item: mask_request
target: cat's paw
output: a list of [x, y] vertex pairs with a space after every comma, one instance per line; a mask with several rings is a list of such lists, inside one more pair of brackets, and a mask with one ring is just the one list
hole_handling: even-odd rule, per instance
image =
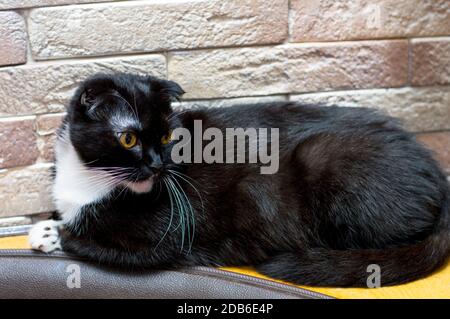
[[51, 252], [55, 250], [61, 249], [61, 245], [59, 233], [58, 228], [63, 224], [59, 221], [51, 220], [47, 220], [36, 223], [29, 231], [28, 240], [30, 244], [33, 249], [42, 251], [46, 253]]

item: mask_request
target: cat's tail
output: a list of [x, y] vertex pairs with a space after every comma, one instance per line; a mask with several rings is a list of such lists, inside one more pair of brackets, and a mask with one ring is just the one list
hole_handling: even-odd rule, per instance
[[317, 286], [335, 286], [372, 287], [377, 284], [375, 277], [379, 269], [381, 286], [394, 285], [416, 280], [429, 274], [444, 264], [450, 254], [450, 195], [447, 195], [442, 208], [440, 216], [430, 236], [420, 243], [396, 248], [382, 249], [340, 250], [312, 249], [296, 253], [287, 253], [278, 255], [257, 267], [260, 272], [271, 277], [299, 284]]

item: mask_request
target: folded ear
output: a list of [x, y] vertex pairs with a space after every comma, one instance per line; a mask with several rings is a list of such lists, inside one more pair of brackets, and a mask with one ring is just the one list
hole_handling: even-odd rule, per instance
[[79, 110], [89, 115], [99, 105], [101, 101], [102, 94], [115, 88], [114, 82], [112, 76], [107, 74], [96, 74], [88, 79], [82, 83], [77, 91], [74, 96], [75, 102]]
[[164, 100], [171, 101], [178, 101], [179, 99], [185, 92], [178, 83], [175, 82], [170, 80], [160, 80], [158, 81], [158, 85], [159, 87], [158, 92]]
[[106, 92], [104, 91], [99, 91], [94, 88], [85, 88], [85, 89], [81, 94], [79, 98], [79, 104], [82, 108], [81, 111], [91, 119], [95, 119], [97, 117], [95, 116], [97, 107], [101, 104], [101, 96]]
[[81, 93], [79, 103], [88, 110], [95, 102], [95, 95], [92, 88], [87, 88]]

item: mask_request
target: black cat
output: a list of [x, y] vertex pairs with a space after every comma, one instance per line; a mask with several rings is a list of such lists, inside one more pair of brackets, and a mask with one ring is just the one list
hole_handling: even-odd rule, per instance
[[[300, 284], [330, 286], [366, 286], [368, 265], [375, 264], [381, 268], [381, 285], [392, 285], [414, 280], [430, 273], [446, 261], [450, 250], [450, 192], [446, 177], [426, 149], [417, 143], [413, 135], [404, 131], [395, 120], [368, 109], [310, 106], [288, 102], [245, 105], [216, 109], [199, 108], [177, 112], [172, 110], [170, 102], [184, 93], [179, 85], [171, 81], [129, 74], [95, 75], [80, 86], [69, 105], [68, 114], [60, 130], [56, 147], [56, 172], [53, 194], [60, 219], [38, 223], [29, 234], [33, 248], [49, 251], [59, 248], [101, 263], [131, 268], [163, 269], [197, 265], [227, 266], [250, 265], [266, 275]], [[227, 128], [279, 128], [279, 148], [270, 152], [279, 158], [277, 174], [261, 174], [262, 163], [174, 163], [171, 152], [177, 143], [170, 133], [179, 128], [194, 134], [194, 120], [202, 120], [203, 130], [214, 127], [225, 133]], [[222, 150], [229, 152], [225, 143]]]

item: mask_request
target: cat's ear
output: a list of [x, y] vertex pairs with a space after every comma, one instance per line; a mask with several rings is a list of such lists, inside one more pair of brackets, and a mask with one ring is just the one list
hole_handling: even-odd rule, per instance
[[159, 80], [158, 83], [158, 93], [164, 101], [178, 101], [180, 98], [185, 92], [178, 83], [175, 82], [170, 80]]
[[90, 116], [94, 113], [95, 109], [100, 105], [104, 98], [105, 93], [112, 92], [115, 88], [115, 84], [112, 76], [108, 74], [96, 74], [86, 80], [81, 84], [76, 93], [74, 97], [74, 101], [78, 111]]
[[85, 88], [80, 95], [78, 103], [81, 107], [81, 112], [82, 112], [90, 118], [93, 119], [95, 118], [95, 114], [96, 108], [99, 104], [98, 102], [99, 100], [98, 96], [100, 92], [96, 92], [93, 88]]
[[81, 94], [79, 100], [80, 105], [84, 107], [87, 110], [95, 104], [95, 95], [93, 89], [89, 88], [86, 88]]

